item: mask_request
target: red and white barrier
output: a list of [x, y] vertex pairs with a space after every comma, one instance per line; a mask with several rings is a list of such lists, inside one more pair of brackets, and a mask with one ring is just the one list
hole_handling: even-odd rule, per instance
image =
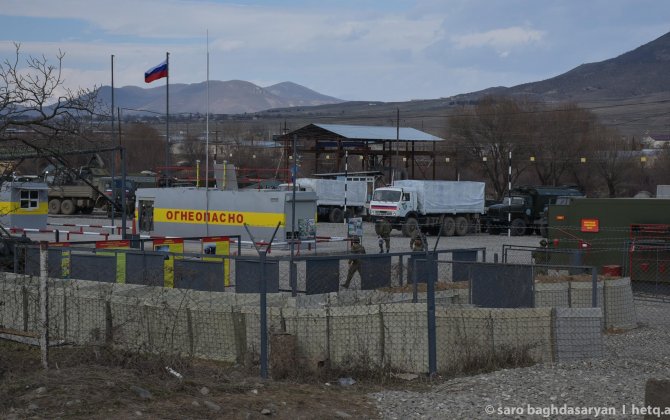
[[[110, 234], [114, 234], [115, 230], [117, 235], [121, 235], [122, 230], [122, 226], [101, 225], [87, 224], [81, 224], [59, 223], [50, 222], [47, 224], [52, 226], [69, 227], [74, 227], [79, 228], [79, 232], [83, 232], [83, 228], [91, 228], [108, 229], [110, 230]], [[126, 226], [126, 230], [133, 228], [131, 226]]]

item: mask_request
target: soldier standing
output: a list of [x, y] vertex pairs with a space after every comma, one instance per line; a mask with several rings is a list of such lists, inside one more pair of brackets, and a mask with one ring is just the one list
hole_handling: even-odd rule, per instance
[[388, 253], [390, 249], [390, 235], [392, 228], [391, 223], [385, 218], [380, 218], [375, 223], [375, 231], [377, 234], [379, 239], [379, 243], [380, 253], [383, 253], [383, 245], [385, 242], [386, 248], [386, 253]]
[[[360, 269], [361, 265], [361, 260], [357, 258], [349, 259], [349, 267], [346, 280], [342, 287], [345, 288], [349, 288], [352, 278], [357, 271], [361, 277]], [[365, 249], [361, 243], [359, 237], [354, 237], [352, 240], [352, 245], [351, 254], [364, 254], [366, 253]]]
[[410, 241], [410, 247], [412, 251], [417, 252], [425, 252], [427, 248], [426, 241], [420, 229], [416, 229], [412, 234]]

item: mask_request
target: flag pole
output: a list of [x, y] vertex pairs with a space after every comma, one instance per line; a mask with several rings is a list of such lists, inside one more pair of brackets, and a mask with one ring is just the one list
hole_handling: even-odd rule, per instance
[[166, 135], [165, 158], [165, 186], [168, 187], [169, 177], [169, 162], [170, 164], [169, 155], [170, 150], [169, 119], [169, 76], [170, 72], [169, 59], [169, 52], [166, 52], [166, 64], [167, 68], [166, 85]]
[[[111, 121], [112, 139], [112, 143], [115, 144], [116, 143], [115, 122], [115, 115], [114, 113], [115, 103], [114, 86], [115, 88], [114, 79], [114, 56], [112, 53], [111, 58]], [[111, 216], [111, 225], [114, 226], [115, 224], [115, 216], [114, 218], [115, 210], [116, 197], [115, 186], [115, 173], [117, 156], [115, 151], [112, 155], [113, 159], [111, 163], [112, 181], [112, 190], [113, 192], [112, 197], [113, 203], [107, 203], [107, 205], [112, 207]]]
[[207, 66], [206, 73], [207, 80], [206, 87], [207, 91], [206, 118], [206, 140], [205, 163], [205, 188], [206, 214], [205, 218], [206, 230], [205, 232], [208, 237], [209, 235], [209, 161], [209, 115], [210, 111], [209, 72], [209, 41], [208, 30], [207, 28], [206, 37], [206, 62]]
[[209, 118], [210, 108], [209, 75], [209, 44], [208, 29], [207, 32], [207, 72], [206, 70], [207, 78], [207, 82], [206, 86], [207, 90], [206, 129], [206, 140], [205, 163], [205, 184], [206, 190], [209, 186], [209, 175], [208, 177], [209, 169]]

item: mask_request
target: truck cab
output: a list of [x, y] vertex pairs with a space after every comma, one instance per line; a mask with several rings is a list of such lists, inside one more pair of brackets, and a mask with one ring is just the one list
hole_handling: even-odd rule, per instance
[[532, 232], [542, 233], [543, 227], [546, 227], [546, 220], [544, 216], [547, 206], [555, 203], [558, 197], [572, 197], [585, 195], [578, 188], [571, 186], [560, 187], [540, 186], [536, 187], [519, 187], [512, 190], [510, 196], [504, 197], [501, 202], [488, 207], [486, 217], [489, 234], [498, 234], [510, 228], [512, 236], [519, 236], [534, 233]]
[[383, 187], [375, 190], [370, 203], [370, 212], [372, 216], [382, 217], [403, 218], [409, 213], [416, 210], [416, 194], [412, 190], [395, 187]]

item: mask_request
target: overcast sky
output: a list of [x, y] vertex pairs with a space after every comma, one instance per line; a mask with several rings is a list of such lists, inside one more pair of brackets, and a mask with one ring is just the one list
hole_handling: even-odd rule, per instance
[[14, 42], [20, 42], [24, 53], [54, 58], [59, 49], [65, 53], [65, 75], [68, 87], [110, 85], [110, 55], [115, 54], [115, 86], [159, 87], [165, 79], [145, 85], [143, 72], [165, 59], [165, 53], [170, 51], [170, 84], [206, 81], [206, 31], [209, 30], [210, 80], [245, 80], [264, 86], [288, 80], [320, 92], [346, 100], [399, 101], [445, 97], [495, 86], [509, 86], [550, 78], [582, 64], [615, 57], [670, 32], [670, 0], [244, 0], [232, 1], [124, 0], [102, 1], [60, 0], [56, 1], [6, 0], [0, 1], [0, 59], [12, 58]]

